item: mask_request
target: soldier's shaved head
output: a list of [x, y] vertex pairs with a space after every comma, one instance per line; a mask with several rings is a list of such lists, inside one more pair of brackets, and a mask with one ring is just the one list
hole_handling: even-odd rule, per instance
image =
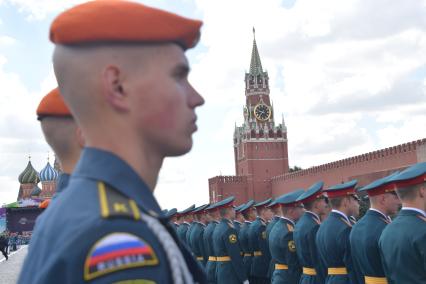
[[[55, 73], [60, 87], [61, 93], [69, 104], [72, 111], [78, 115], [78, 120], [82, 120], [86, 121], [88, 117], [92, 118], [97, 116], [96, 114], [97, 110], [104, 109], [106, 105], [101, 98], [102, 93], [106, 92], [108, 87], [103, 84], [105, 73], [107, 69], [113, 67], [119, 74], [121, 82], [116, 83], [123, 83], [136, 72], [149, 71], [150, 65], [155, 63], [153, 61], [156, 53], [161, 53], [161, 46], [157, 45], [115, 44], [94, 44], [88, 45], [83, 45], [67, 46], [57, 45], [55, 48], [53, 59]], [[78, 86], [74, 82], [79, 82]]]
[[84, 139], [77, 125], [71, 117], [55, 117], [44, 117], [41, 121], [41, 127], [47, 143], [49, 144], [55, 153], [61, 165], [62, 170], [66, 173], [71, 173], [80, 156], [81, 149], [84, 145]]
[[57, 45], [53, 57], [54, 68], [62, 96], [69, 106], [74, 117], [81, 128], [86, 139], [86, 145], [114, 152], [129, 163], [153, 189], [164, 157], [186, 154], [192, 148], [192, 134], [197, 130], [195, 108], [203, 104], [203, 99], [188, 82], [189, 66], [183, 50], [177, 45], [172, 43], [156, 44], [124, 44], [99, 43], [99, 44], [65, 46]]

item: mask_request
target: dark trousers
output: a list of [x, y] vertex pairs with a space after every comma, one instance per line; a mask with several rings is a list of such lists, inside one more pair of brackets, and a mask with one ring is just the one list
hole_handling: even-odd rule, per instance
[[7, 260], [8, 259], [8, 255], [7, 252], [6, 247], [2, 247], [1, 249], [0, 247], [0, 250], [6, 259]]

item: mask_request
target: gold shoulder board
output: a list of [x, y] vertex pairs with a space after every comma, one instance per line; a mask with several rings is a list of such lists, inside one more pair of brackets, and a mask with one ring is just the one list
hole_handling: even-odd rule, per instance
[[137, 220], [141, 219], [140, 215], [140, 211], [137, 206], [135, 201], [125, 196], [120, 193], [115, 189], [102, 182], [98, 182], [98, 190], [100, 205], [101, 216], [104, 218], [125, 218]]

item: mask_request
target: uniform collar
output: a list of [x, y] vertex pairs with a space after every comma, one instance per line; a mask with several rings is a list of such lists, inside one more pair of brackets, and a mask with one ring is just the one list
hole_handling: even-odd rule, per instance
[[315, 213], [311, 211], [307, 210], [304, 212], [307, 213], [313, 216], [316, 220], [320, 222], [320, 217]]
[[288, 218], [283, 216], [279, 216], [279, 218], [280, 218], [291, 223], [294, 227], [295, 226], [295, 222], [292, 220]]
[[251, 221], [245, 220], [246, 225], [247, 224], [251, 224], [253, 222]]
[[59, 193], [63, 191], [64, 189], [68, 184], [70, 177], [70, 175], [65, 173], [61, 173], [58, 178], [56, 182], [56, 193]]
[[344, 217], [347, 222], [350, 223], [350, 221], [346, 214], [338, 210], [334, 209], [332, 209], [332, 212], [342, 216], [343, 217]]
[[162, 216], [162, 211], [151, 191], [145, 183], [129, 164], [114, 154], [104, 150], [89, 147], [85, 147], [82, 153], [79, 161], [73, 174], [76, 177], [82, 177], [92, 179], [96, 181], [103, 181], [111, 186], [122, 194], [135, 201], [140, 207], [151, 215]]
[[184, 220], [183, 224], [190, 225], [190, 223], [189, 223], [185, 221]]
[[232, 222], [240, 224], [241, 226], [242, 223], [237, 220], [235, 220]]
[[426, 212], [420, 209], [412, 207], [402, 207], [401, 210], [408, 210], [415, 211], [419, 213], [424, 217], [426, 217]]
[[369, 211], [373, 212], [377, 212], [379, 214], [387, 220], [389, 220], [389, 217], [384, 214], [384, 213], [379, 210], [374, 208], [370, 208]]

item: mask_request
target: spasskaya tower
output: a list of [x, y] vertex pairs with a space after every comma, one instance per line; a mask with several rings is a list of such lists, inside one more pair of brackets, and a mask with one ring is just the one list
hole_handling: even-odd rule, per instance
[[210, 195], [210, 202], [214, 202], [232, 195], [236, 197], [236, 205], [251, 199], [258, 201], [271, 197], [271, 193], [270, 178], [279, 175], [287, 173], [289, 169], [287, 143], [287, 132], [283, 117], [281, 123], [276, 125], [274, 109], [270, 97], [269, 78], [267, 72], [263, 70], [255, 38], [254, 37], [249, 72], [245, 74], [245, 104], [243, 108], [244, 123], [240, 126], [236, 126], [233, 137], [235, 167], [236, 171], [236, 176], [221, 176], [209, 179]]

